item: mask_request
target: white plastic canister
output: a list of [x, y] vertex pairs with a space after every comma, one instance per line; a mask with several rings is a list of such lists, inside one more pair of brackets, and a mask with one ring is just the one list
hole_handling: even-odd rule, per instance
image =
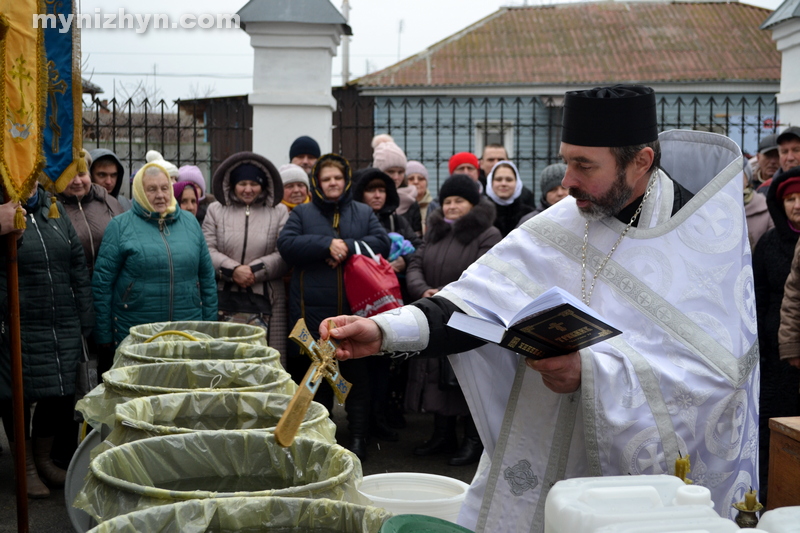
[[800, 529], [800, 506], [791, 506], [787, 507], [777, 508], [766, 512], [762, 514], [758, 525], [758, 529], [762, 529], [770, 533], [797, 533]]
[[653, 523], [649, 520], [620, 523], [606, 526], [596, 529], [594, 533], [739, 533], [743, 531], [733, 521], [716, 516], [714, 517], [688, 518], [676, 517], [667, 522]]
[[[719, 518], [713, 508], [708, 488], [688, 486], [675, 476], [662, 475], [658, 476], [617, 476], [569, 479], [557, 482], [548, 494], [545, 506], [545, 533], [592, 533], [600, 527], [616, 524], [645, 521], [651, 524], [668, 524], [677, 518], [702, 520]], [[678, 515], [676, 507], [681, 507]]]

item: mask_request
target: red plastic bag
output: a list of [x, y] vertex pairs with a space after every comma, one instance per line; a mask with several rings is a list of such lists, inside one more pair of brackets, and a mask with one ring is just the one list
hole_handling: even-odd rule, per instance
[[403, 305], [399, 282], [393, 269], [387, 260], [380, 255], [376, 255], [366, 243], [361, 243], [370, 256], [362, 255], [361, 248], [357, 240], [355, 246], [355, 254], [348, 259], [344, 267], [344, 283], [346, 295], [353, 314], [364, 317], [370, 317], [391, 309], [397, 308]]

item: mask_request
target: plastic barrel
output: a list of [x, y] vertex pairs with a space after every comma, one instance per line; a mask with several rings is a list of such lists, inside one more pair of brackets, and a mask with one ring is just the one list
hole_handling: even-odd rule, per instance
[[134, 511], [184, 500], [235, 497], [259, 497], [274, 496], [304, 498], [324, 498], [360, 504], [370, 503], [355, 488], [361, 476], [361, 464], [352, 453], [340, 446], [306, 438], [297, 438], [289, 448], [282, 448], [276, 443], [273, 435], [265, 432], [219, 430], [149, 438], [121, 445], [101, 453], [90, 463], [90, 472], [74, 504], [100, 522]]
[[171, 341], [136, 344], [127, 344], [117, 349], [113, 368], [117, 368], [143, 364], [151, 364], [184, 360], [229, 360], [243, 363], [260, 364], [266, 364], [282, 368], [280, 361], [280, 353], [276, 350], [265, 345], [214, 340], [210, 341]]
[[92, 426], [97, 427], [101, 423], [113, 428], [114, 422], [114, 408], [119, 404], [135, 398], [177, 392], [186, 392], [190, 390], [231, 390], [273, 392], [293, 394], [297, 387], [288, 373], [278, 367], [223, 361], [178, 361], [125, 367], [110, 370], [103, 374], [103, 384], [94, 389], [76, 404], [76, 408]]
[[373, 502], [375, 506], [382, 507], [396, 514], [414, 514], [430, 516], [452, 522], [456, 521], [462, 504], [465, 498], [468, 485], [462, 481], [445, 476], [408, 472], [377, 474], [364, 477], [358, 490]]
[[98, 430], [93, 430], [86, 435], [78, 447], [70, 462], [67, 472], [64, 491], [67, 513], [71, 523], [76, 532], [83, 533], [87, 531], [96, 524], [93, 518], [84, 511], [74, 507], [72, 503], [83, 485], [85, 476], [89, 468], [91, 451], [102, 442], [102, 438]]
[[338, 532], [353, 532], [376, 533], [391, 515], [383, 509], [343, 502], [324, 499], [268, 498], [235, 498], [195, 500], [171, 504], [138, 511], [111, 519], [92, 529], [90, 533], [138, 533], [145, 531], [152, 533], [214, 533], [223, 531], [229, 533], [240, 531], [250, 533], [261, 532], [285, 533], [289, 531], [299, 531], [327, 533]]
[[[191, 392], [167, 394], [134, 399], [116, 406], [116, 425], [104, 443], [103, 449], [146, 438], [208, 430], [256, 430], [273, 431], [291, 400], [291, 396], [275, 393], [224, 391], [220, 392]], [[336, 426], [330, 419], [327, 409], [317, 402], [312, 402], [301, 423], [298, 435], [335, 444]]]
[[[227, 322], [205, 321], [172, 321], [138, 325], [130, 328], [128, 336], [120, 343], [120, 347], [129, 344], [143, 343], [155, 335], [167, 331], [179, 331], [193, 336], [201, 340], [208, 340], [212, 339], [253, 344], [267, 344], [265, 330], [256, 326]], [[173, 335], [156, 338], [152, 342], [171, 341], [183, 341], [187, 338]]]

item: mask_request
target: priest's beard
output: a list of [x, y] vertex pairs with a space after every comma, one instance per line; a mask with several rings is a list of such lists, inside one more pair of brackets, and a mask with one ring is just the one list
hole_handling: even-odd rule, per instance
[[590, 205], [584, 208], [579, 208], [581, 215], [588, 220], [593, 221], [616, 216], [626, 205], [632, 197], [633, 189], [626, 181], [626, 175], [624, 169], [620, 169], [617, 173], [616, 179], [607, 193], [599, 197], [595, 197], [576, 188], [569, 188], [569, 194], [579, 200], [590, 200]]

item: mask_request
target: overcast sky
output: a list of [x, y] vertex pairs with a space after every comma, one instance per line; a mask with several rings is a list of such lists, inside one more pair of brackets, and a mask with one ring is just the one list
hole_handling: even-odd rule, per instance
[[[100, 98], [126, 98], [139, 85], [147, 87], [147, 94], [167, 99], [248, 94], [252, 89], [253, 52], [247, 35], [242, 29], [152, 29], [140, 34], [130, 29], [93, 29], [82, 31], [84, 76], [105, 90]], [[554, 3], [531, 0], [398, 0], [350, 0], [350, 22], [353, 32], [350, 48], [351, 79], [385, 67], [414, 54], [489, 15], [502, 6], [540, 5]], [[117, 13], [120, 8], [131, 14], [168, 14], [171, 21], [177, 21], [182, 14], [235, 13], [246, 4], [246, 0], [141, 0], [135, 2], [122, 2], [118, 0], [78, 0], [81, 13]], [[341, 55], [334, 59], [332, 85], [341, 84]], [[746, 2], [774, 10], [781, 0], [755, 0]], [[341, 10], [341, 0], [333, 0], [332, 5]]]

